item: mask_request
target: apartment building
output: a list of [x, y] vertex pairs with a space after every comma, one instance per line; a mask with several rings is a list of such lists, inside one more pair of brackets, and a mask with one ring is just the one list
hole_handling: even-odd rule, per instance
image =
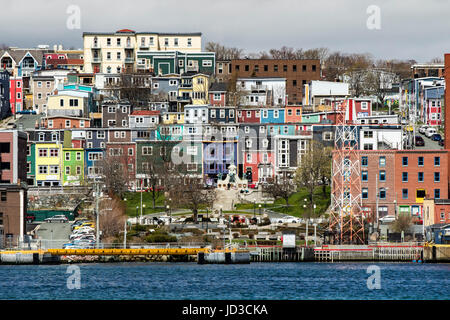
[[137, 68], [137, 51], [169, 51], [192, 52], [201, 52], [201, 33], [169, 33], [147, 32], [138, 32], [128, 29], [122, 29], [115, 32], [83, 32], [84, 54], [84, 72], [89, 73], [120, 73], [125, 70], [135, 71]]
[[233, 59], [231, 63], [232, 72], [237, 74], [237, 76], [242, 78], [259, 77], [272, 77], [285, 78], [285, 83], [288, 104], [294, 105], [298, 105], [302, 103], [303, 95], [303, 86], [313, 80], [319, 80], [321, 76], [321, 65], [319, 59], [295, 59], [291, 60], [285, 59]]

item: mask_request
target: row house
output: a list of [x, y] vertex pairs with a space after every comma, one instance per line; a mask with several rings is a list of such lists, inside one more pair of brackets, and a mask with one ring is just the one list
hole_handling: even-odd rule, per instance
[[90, 128], [90, 119], [86, 118], [66, 116], [52, 116], [41, 119], [44, 121], [43, 127], [49, 129], [73, 129]]
[[74, 92], [58, 92], [58, 95], [51, 95], [47, 97], [47, 107], [43, 108], [43, 112], [48, 116], [67, 116], [82, 117], [88, 114], [88, 97], [79, 94]]
[[209, 87], [209, 75], [204, 73], [191, 72], [187, 72], [181, 75], [181, 82], [178, 88], [178, 104], [177, 111], [183, 111], [185, 106], [190, 104], [197, 105], [204, 105], [209, 103], [208, 91]]
[[9, 92], [9, 96], [11, 111], [12, 114], [16, 114], [17, 112], [21, 112], [23, 109], [24, 103], [24, 99], [23, 82], [22, 77], [12, 77], [11, 75], [10, 79]]
[[232, 106], [209, 106], [208, 111], [209, 111], [208, 116], [208, 122], [211, 123], [236, 123], [236, 107]]
[[11, 114], [10, 101], [10, 79], [9, 74], [7, 71], [4, 71], [0, 72], [0, 120], [1, 120], [7, 117]]
[[101, 107], [102, 109], [102, 128], [129, 128], [129, 116], [132, 111], [129, 101], [125, 100], [116, 100], [113, 99], [109, 100], [104, 100]]
[[215, 70], [215, 52], [191, 52], [169, 51], [137, 51], [137, 70], [144, 70], [159, 76], [174, 74], [182, 74], [186, 72], [196, 72], [213, 74]]
[[159, 124], [160, 112], [161, 111], [143, 110], [137, 110], [132, 112], [129, 116], [129, 126], [131, 129], [138, 128], [144, 128], [155, 127]]
[[32, 90], [33, 96], [33, 109], [39, 114], [44, 112], [44, 110], [47, 110], [47, 102], [48, 98], [53, 92], [55, 88], [54, 85], [54, 81], [55, 81], [54, 77], [46, 76], [32, 76], [30, 85]]
[[227, 103], [227, 99], [228, 83], [218, 82], [216, 82], [211, 85], [208, 92], [209, 96], [209, 101], [212, 106], [225, 106]]
[[444, 102], [445, 86], [437, 86], [424, 89], [424, 112], [423, 110], [424, 116], [424, 123], [433, 126], [437, 126], [442, 124], [442, 119]]

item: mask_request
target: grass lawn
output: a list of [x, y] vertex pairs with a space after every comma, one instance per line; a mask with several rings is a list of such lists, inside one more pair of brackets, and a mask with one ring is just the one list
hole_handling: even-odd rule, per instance
[[[309, 205], [309, 201], [305, 202], [304, 199], [308, 199], [308, 194], [307, 190], [302, 188], [297, 192], [293, 194], [289, 197], [289, 207], [286, 207], [286, 203], [284, 199], [278, 199], [272, 204], [261, 204], [262, 208], [266, 208], [274, 211], [298, 217], [302, 217], [306, 210], [310, 210]], [[314, 192], [314, 204], [316, 204], [315, 215], [319, 216], [324, 213], [330, 204], [331, 198], [331, 190], [330, 186], [326, 186], [326, 197], [324, 197], [322, 191], [322, 187], [317, 187]], [[254, 209], [254, 204], [250, 203], [251, 204], [236, 204], [236, 210], [249, 209]], [[259, 210], [257, 202], [256, 207], [256, 214]], [[303, 204], [307, 204], [307, 209], [303, 208]]]
[[[139, 217], [140, 213], [141, 197], [141, 192], [126, 192], [124, 198], [128, 200], [122, 202], [126, 205], [126, 214], [131, 217], [136, 217], [136, 211]], [[153, 203], [152, 194], [149, 192], [142, 192], [142, 204], [145, 205], [145, 213], [143, 210], [143, 214], [148, 214], [152, 213], [165, 211], [164, 202], [165, 199], [162, 193], [156, 200], [155, 204], [155, 208], [153, 208]], [[138, 207], [138, 209], [135, 208]]]

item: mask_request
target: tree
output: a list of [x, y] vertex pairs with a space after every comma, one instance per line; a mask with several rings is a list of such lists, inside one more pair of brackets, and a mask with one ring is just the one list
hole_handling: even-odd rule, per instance
[[197, 221], [198, 211], [201, 206], [206, 206], [211, 207], [216, 198], [216, 192], [212, 189], [205, 189], [202, 179], [185, 174], [179, 171], [173, 173], [171, 181], [172, 183], [169, 189], [169, 194], [173, 204], [177, 207], [182, 208], [187, 208], [191, 210], [193, 214], [194, 221]]
[[325, 197], [326, 195], [326, 184], [331, 178], [331, 165], [332, 151], [331, 147], [324, 147], [320, 142], [312, 141], [307, 152], [302, 157], [301, 162], [296, 171], [294, 180], [299, 188], [303, 187], [307, 189], [309, 196], [309, 200], [312, 214], [313, 199], [314, 189], [322, 182], [322, 191]]
[[392, 227], [393, 231], [396, 232], [401, 233], [402, 231], [405, 232], [412, 226], [412, 216], [409, 214], [402, 213], [398, 215], [397, 219], [393, 222]]
[[239, 59], [241, 58], [242, 52], [243, 50], [238, 48], [232, 47], [226, 47], [218, 43], [214, 42], [208, 42], [205, 47], [205, 51], [211, 52], [215, 52], [216, 57], [216, 61], [226, 60]]
[[272, 196], [275, 200], [280, 198], [285, 200], [287, 206], [289, 206], [289, 196], [295, 192], [295, 186], [291, 180], [288, 176], [286, 172], [283, 172], [280, 176], [276, 176], [267, 179], [267, 183], [263, 185], [263, 192]]
[[103, 238], [110, 238], [115, 237], [124, 229], [125, 221], [126, 221], [125, 208], [124, 204], [120, 200], [120, 198], [113, 196], [114, 197], [101, 200], [99, 204], [99, 228], [102, 232]]
[[116, 196], [121, 198], [131, 185], [131, 181], [134, 181], [135, 178], [130, 170], [128, 165], [131, 158], [124, 154], [115, 156], [113, 155], [108, 155], [104, 158], [100, 160], [95, 160], [95, 167], [101, 168], [101, 172], [102, 180], [104, 184], [106, 191], [110, 197]]

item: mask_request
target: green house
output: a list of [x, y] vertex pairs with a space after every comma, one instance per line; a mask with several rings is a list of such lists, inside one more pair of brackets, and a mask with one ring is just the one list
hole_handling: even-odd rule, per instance
[[63, 166], [62, 171], [63, 175], [63, 185], [82, 185], [84, 182], [84, 148], [71, 148], [63, 147], [63, 154], [62, 158]]
[[31, 142], [30, 141], [27, 145], [27, 181], [28, 185], [33, 186], [34, 186], [36, 182], [35, 179], [35, 144]]

